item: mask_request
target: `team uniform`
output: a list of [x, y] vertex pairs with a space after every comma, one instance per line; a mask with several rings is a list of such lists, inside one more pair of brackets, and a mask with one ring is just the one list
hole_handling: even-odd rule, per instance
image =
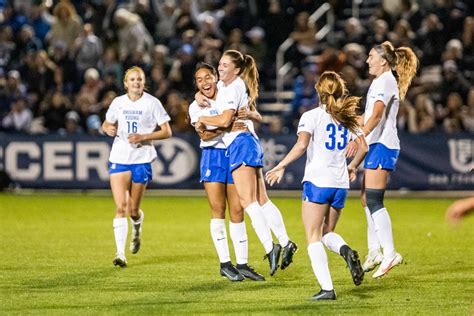
[[[346, 159], [346, 147], [349, 140], [354, 136], [348, 129], [336, 122], [326, 110], [326, 106], [322, 103], [318, 108], [305, 112], [299, 122], [297, 133], [307, 132], [312, 136], [307, 148], [307, 157], [303, 181], [303, 201], [320, 204], [327, 204], [336, 209], [343, 209], [349, 187], [349, 177]], [[322, 236], [321, 241], [313, 242], [308, 245], [308, 252], [314, 273], [321, 286], [321, 292], [315, 295], [314, 299], [336, 299], [328, 264], [328, 258], [323, 246], [325, 246], [332, 251], [343, 256], [349, 266], [354, 283], [358, 285], [362, 282], [363, 274], [357, 253], [351, 249], [340, 235], [334, 232], [329, 232]], [[361, 129], [356, 135], [362, 135]]]
[[134, 102], [128, 98], [126, 94], [115, 98], [112, 102], [106, 114], [106, 120], [111, 123], [118, 123], [117, 133], [113, 143], [109, 159], [109, 174], [131, 170], [132, 174], [132, 181], [136, 183], [146, 183], [152, 180], [151, 163], [157, 156], [156, 150], [152, 142], [143, 142], [139, 145], [128, 143], [128, 135], [136, 133], [143, 134], [152, 133], [156, 127], [170, 121], [170, 118], [159, 100], [148, 93], [144, 92], [141, 98]]
[[[223, 136], [223, 140], [227, 148], [229, 159], [230, 168], [231, 172], [242, 165], [258, 168], [263, 166], [263, 151], [256, 134], [252, 120], [242, 120], [247, 127], [248, 131], [236, 131], [227, 133]], [[237, 113], [240, 108], [248, 105], [248, 96], [246, 86], [243, 80], [238, 76], [234, 81], [225, 87], [222, 81], [218, 82], [218, 93], [216, 98], [216, 102], [222, 111], [229, 110], [233, 110]]]
[[349, 179], [345, 153], [345, 149], [352, 134], [347, 129], [332, 119], [325, 109], [325, 104], [319, 107], [304, 113], [301, 118], [298, 127], [297, 133], [306, 132], [311, 133], [311, 140], [307, 149], [307, 157], [303, 181], [303, 200], [322, 204], [327, 203], [336, 208], [343, 208], [349, 186]]
[[[143, 95], [137, 101], [131, 101], [127, 94], [115, 98], [112, 102], [106, 114], [106, 121], [113, 124], [117, 123], [117, 132], [112, 147], [109, 159], [109, 174], [113, 174], [117, 173], [131, 171], [131, 182], [145, 184], [152, 180], [152, 173], [151, 162], [157, 157], [157, 153], [152, 141], [135, 144], [128, 143], [128, 134], [148, 134], [154, 132], [157, 127], [171, 120], [169, 116], [158, 99], [143, 91]], [[113, 260], [114, 265], [118, 265], [122, 267], [126, 266], [125, 249], [125, 245], [128, 233], [128, 226], [126, 217], [116, 217], [113, 221], [114, 233], [117, 251], [117, 257]], [[142, 230], [142, 223], [144, 218], [144, 214], [141, 209], [137, 221], [130, 217], [130, 221], [132, 226], [132, 233], [130, 247], [131, 253], [136, 253], [140, 248], [140, 238]]]
[[399, 107], [399, 92], [396, 79], [391, 71], [387, 71], [377, 78], [373, 80], [368, 92], [364, 117], [364, 125], [372, 115], [376, 101], [382, 101], [385, 106], [384, 113], [380, 122], [366, 138], [367, 142], [369, 146], [369, 150], [364, 163], [364, 168], [369, 169], [375, 169], [380, 168], [392, 171], [395, 170], [396, 163], [399, 155], [400, 147], [396, 124], [396, 120]]
[[[226, 154], [226, 147], [223, 141], [223, 133], [210, 140], [201, 140], [200, 145], [202, 152], [200, 163], [200, 182], [216, 182], [233, 184], [232, 176], [229, 167], [229, 160]], [[196, 124], [200, 116], [214, 116], [222, 113], [217, 106], [216, 101], [212, 100], [209, 100], [211, 107], [201, 108], [196, 101], [192, 102], [188, 109], [191, 122], [193, 126]], [[216, 128], [212, 126], [205, 126], [209, 131]]]

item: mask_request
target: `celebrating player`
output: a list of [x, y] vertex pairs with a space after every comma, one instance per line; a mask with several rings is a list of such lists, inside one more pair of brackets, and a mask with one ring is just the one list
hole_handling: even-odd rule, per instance
[[380, 277], [387, 273], [391, 268], [401, 263], [404, 259], [395, 249], [393, 240], [391, 219], [384, 205], [384, 194], [390, 172], [395, 170], [396, 163], [399, 155], [400, 145], [397, 133], [397, 116], [400, 100], [403, 100], [413, 77], [415, 76], [418, 64], [418, 60], [413, 50], [407, 47], [394, 48], [390, 42], [387, 41], [371, 49], [367, 61], [369, 72], [374, 78], [368, 91], [364, 119], [363, 131], [369, 145], [369, 151], [364, 163], [364, 180], [361, 195], [361, 199], [365, 210], [368, 226], [368, 247], [369, 251], [363, 266], [364, 271], [370, 271], [380, 264], [378, 270], [373, 274], [374, 278]]
[[[356, 251], [352, 250], [342, 238], [334, 230], [345, 203], [347, 192], [349, 188], [349, 180], [353, 181], [356, 177], [356, 168], [362, 161], [367, 151], [367, 145], [358, 125], [355, 109], [361, 98], [348, 96], [344, 82], [339, 75], [333, 72], [326, 71], [321, 76], [315, 87], [319, 95], [321, 103], [319, 107], [304, 113], [301, 118], [298, 127], [298, 138], [295, 145], [281, 162], [266, 174], [266, 180], [271, 185], [280, 182], [288, 165], [296, 160], [307, 150], [307, 157], [303, 181], [302, 221], [305, 227], [308, 246], [308, 252], [314, 273], [321, 287], [321, 291], [313, 296], [313, 300], [335, 300], [336, 296], [328, 266], [328, 259], [323, 245], [342, 256], [346, 261], [355, 284], [361, 284], [364, 274]], [[346, 147], [350, 136], [349, 131], [357, 135], [356, 141], [359, 149], [350, 164], [346, 163]]]
[[[243, 212], [235, 186], [229, 168], [229, 164], [225, 145], [222, 139], [224, 130], [198, 123], [198, 117], [216, 115], [220, 112], [215, 103], [217, 92], [217, 83], [218, 77], [217, 72], [213, 66], [205, 63], [201, 63], [196, 66], [195, 77], [195, 83], [198, 90], [209, 102], [209, 106], [201, 108], [195, 100], [189, 107], [189, 113], [192, 125], [194, 125], [201, 139], [202, 152], [200, 166], [201, 175], [200, 180], [204, 185], [212, 213], [212, 217], [210, 225], [211, 236], [215, 246], [220, 262], [220, 274], [232, 281], [242, 281], [244, 277], [252, 280], [261, 281], [265, 280], [263, 276], [254, 271], [252, 267], [248, 265], [248, 241]], [[229, 226], [230, 236], [233, 242], [236, 259], [236, 267], [232, 263], [230, 258], [225, 221], [226, 200], [229, 207], [230, 219]]]
[[102, 125], [104, 132], [111, 137], [115, 137], [109, 159], [109, 166], [110, 182], [114, 200], [116, 207], [113, 225], [117, 252], [112, 264], [122, 267], [126, 267], [125, 245], [128, 233], [127, 213], [129, 213], [132, 226], [132, 232], [130, 248], [131, 253], [135, 254], [139, 251], [141, 243], [141, 236], [144, 214], [140, 207], [140, 203], [148, 182], [152, 180], [151, 162], [158, 156], [152, 141], [171, 137], [172, 133], [169, 123], [170, 118], [159, 100], [144, 91], [145, 83], [145, 73], [140, 67], [134, 66], [126, 71], [124, 77], [124, 86], [127, 92], [123, 95], [116, 97], [112, 102], [106, 114], [106, 118]]

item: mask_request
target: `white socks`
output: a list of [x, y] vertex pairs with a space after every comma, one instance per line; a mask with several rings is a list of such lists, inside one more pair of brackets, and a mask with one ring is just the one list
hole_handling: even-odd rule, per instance
[[222, 263], [230, 261], [230, 257], [227, 239], [227, 235], [225, 223], [225, 219], [219, 219], [215, 218], [210, 220], [210, 226], [211, 236], [215, 246], [220, 262]]
[[245, 212], [249, 215], [253, 227], [267, 254], [273, 249], [273, 243], [270, 229], [267, 223], [263, 214], [262, 209], [258, 202], [254, 202], [245, 208]]
[[117, 256], [119, 256], [125, 258], [125, 246], [127, 238], [128, 232], [128, 225], [127, 218], [125, 217], [121, 217], [119, 218], [114, 218], [113, 221], [113, 226], [116, 245], [117, 252]]
[[383, 251], [384, 258], [392, 258], [395, 254], [394, 244], [393, 240], [391, 220], [387, 211], [385, 207], [373, 213], [372, 216], [374, 223], [375, 231], [379, 241], [382, 247]]
[[371, 252], [377, 251], [375, 252], [380, 252], [380, 247], [381, 247], [379, 239], [376, 234], [374, 221], [372, 217], [372, 215], [368, 207], [364, 207], [367, 221], [367, 238], [369, 254]]
[[245, 222], [244, 221], [240, 223], [235, 223], [229, 222], [229, 229], [230, 235], [234, 248], [236, 259], [236, 264], [248, 264], [248, 242]]
[[320, 285], [322, 290], [327, 290], [325, 291], [333, 290], [333, 285], [329, 270], [328, 264], [328, 260], [327, 255], [321, 242], [316, 242], [309, 244], [307, 248], [313, 270], [314, 273]]
[[281, 213], [277, 206], [273, 204], [271, 200], [268, 200], [262, 207], [262, 211], [267, 222], [271, 230], [279, 241], [280, 245], [284, 247], [288, 244], [289, 238], [285, 226]]
[[141, 232], [141, 228], [143, 221], [144, 217], [144, 213], [140, 208], [139, 212], [140, 216], [139, 219], [135, 220], [131, 217], [130, 218], [130, 222], [132, 226], [132, 238], [140, 236]]
[[340, 248], [345, 245], [347, 245], [347, 244], [342, 237], [338, 234], [333, 232], [329, 232], [322, 237], [321, 242], [330, 250], [340, 255]]

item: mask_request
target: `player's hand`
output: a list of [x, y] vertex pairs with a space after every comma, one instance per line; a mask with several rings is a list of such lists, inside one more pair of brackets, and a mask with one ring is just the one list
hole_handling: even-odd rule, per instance
[[243, 107], [240, 107], [237, 114], [237, 119], [244, 120], [250, 119], [250, 115], [249, 110], [247, 106]]
[[129, 134], [128, 136], [128, 140], [130, 144], [139, 145], [141, 145], [141, 143], [144, 139], [144, 136], [140, 134]]
[[103, 130], [108, 136], [115, 137], [117, 133], [117, 124], [111, 124], [107, 123], [103, 125]]
[[268, 184], [271, 186], [276, 183], [280, 183], [280, 182], [283, 177], [285, 170], [285, 168], [281, 166], [278, 165], [266, 173], [265, 178]]
[[203, 123], [198, 121], [198, 122], [195, 123], [195, 129], [197, 133], [203, 133], [206, 129], [206, 125]]
[[348, 171], [349, 177], [350, 182], [352, 182], [356, 180], [357, 176], [357, 169], [352, 167], [348, 167]]
[[202, 93], [198, 92], [195, 95], [195, 99], [198, 104], [199, 107], [203, 108], [207, 108], [211, 106], [210, 102]]
[[353, 140], [349, 142], [346, 148], [346, 157], [354, 157], [358, 150], [358, 143]]
[[238, 131], [248, 131], [247, 125], [244, 122], [240, 121], [234, 121], [232, 125], [231, 131], [233, 132]]

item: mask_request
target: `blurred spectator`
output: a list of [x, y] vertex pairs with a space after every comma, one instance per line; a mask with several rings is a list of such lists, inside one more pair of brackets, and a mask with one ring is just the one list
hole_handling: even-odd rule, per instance
[[50, 97], [46, 97], [42, 103], [41, 109], [41, 113], [44, 118], [44, 127], [50, 132], [57, 132], [61, 128], [65, 128], [65, 120], [66, 114], [70, 109], [70, 105], [66, 96], [60, 91], [55, 91], [57, 92], [52, 93]]
[[224, 49], [225, 50], [231, 49], [239, 51], [247, 55], [248, 51], [247, 45], [243, 42], [242, 30], [238, 29], [232, 29], [229, 35], [228, 35], [226, 43]]
[[435, 114], [433, 101], [429, 99], [429, 96], [425, 94], [419, 94], [415, 99], [414, 105], [412, 105], [408, 102], [405, 101], [401, 107], [403, 107], [407, 114], [406, 121], [407, 128], [410, 133], [426, 133], [434, 129], [435, 125]]
[[390, 40], [395, 47], [405, 46], [408, 47], [413, 47], [412, 43], [415, 38], [415, 35], [411, 28], [410, 24], [405, 20], [400, 20], [395, 24], [393, 32], [390, 32], [388, 36]]
[[181, 91], [191, 94], [190, 87], [193, 87], [194, 82], [193, 81], [194, 76], [193, 75], [196, 63], [194, 56], [194, 51], [193, 47], [189, 44], [184, 44], [179, 50], [176, 55], [174, 60], [168, 77], [170, 81], [171, 88], [176, 90]]
[[13, 41], [13, 33], [11, 27], [4, 25], [0, 25], [0, 68], [1, 68], [5, 69], [9, 64], [12, 58], [12, 55], [15, 50], [16, 46], [14, 42]]
[[157, 1], [150, 1], [154, 4], [153, 7], [155, 14], [158, 18], [158, 22], [155, 28], [155, 39], [157, 43], [164, 44], [168, 44], [171, 39], [175, 36], [176, 32], [176, 23], [178, 18], [179, 12], [176, 7], [176, 1], [170, 0], [159, 0]]
[[95, 111], [99, 116], [101, 122], [105, 121], [105, 116], [108, 109], [110, 105], [113, 100], [118, 94], [114, 91], [107, 91], [104, 95], [100, 101], [95, 107]]
[[170, 86], [168, 81], [164, 74], [163, 68], [162, 65], [157, 65], [155, 64], [151, 70], [150, 81], [150, 93], [159, 99], [163, 99], [168, 92]]
[[41, 40], [36, 37], [34, 31], [32, 27], [28, 25], [24, 25], [21, 29], [17, 38], [16, 45], [16, 50], [14, 54], [17, 60], [22, 60], [28, 52], [35, 52], [41, 50], [43, 47]]
[[297, 77], [294, 83], [293, 89], [294, 95], [292, 103], [292, 119], [298, 120], [301, 115], [305, 112], [317, 106], [318, 102], [318, 98], [317, 93], [315, 88], [315, 84], [317, 80], [318, 74], [318, 70], [316, 64], [308, 64], [303, 67], [302, 74]]
[[462, 123], [462, 119], [461, 115], [462, 115], [461, 109], [463, 106], [463, 100], [459, 93], [453, 92], [448, 95], [447, 102], [446, 106], [442, 108], [442, 109], [438, 114], [442, 120], [442, 124], [443, 128], [446, 133], [456, 133], [462, 131], [463, 128]]
[[6, 94], [9, 99], [16, 99], [23, 98], [27, 96], [27, 88], [23, 83], [21, 79], [20, 73], [16, 70], [10, 70], [7, 74], [5, 90]]
[[82, 127], [80, 125], [80, 117], [78, 113], [74, 111], [70, 111], [66, 113], [65, 117], [64, 128], [60, 128], [58, 131], [59, 134], [63, 136], [70, 136], [74, 135], [81, 134], [84, 132]]
[[344, 22], [344, 26], [343, 31], [339, 32], [335, 35], [337, 39], [338, 47], [342, 47], [349, 43], [364, 43], [366, 32], [359, 19], [354, 17], [351, 17]]
[[420, 10], [418, 3], [415, 2], [417, 1], [411, 0], [401, 0], [400, 5], [401, 3], [401, 11], [400, 16], [399, 18], [407, 21], [410, 25], [412, 30], [418, 30], [420, 27], [422, 22], [423, 16]]
[[97, 67], [103, 53], [102, 43], [99, 38], [95, 35], [91, 24], [85, 23], [81, 34], [74, 42], [74, 50], [76, 58], [76, 64], [79, 75], [85, 72], [86, 69], [91, 68], [95, 68]]
[[121, 64], [118, 60], [117, 50], [113, 47], [107, 47], [101, 60], [99, 63], [98, 68], [102, 74], [114, 74], [115, 83], [118, 87], [122, 87], [123, 68]]
[[83, 78], [78, 78], [78, 74], [75, 59], [69, 56], [67, 48], [65, 42], [57, 41], [53, 46], [51, 60], [55, 65], [56, 67], [61, 69], [62, 79], [62, 87], [55, 87], [59, 88], [67, 94], [71, 94], [77, 91], [77, 85], [81, 83]]
[[173, 90], [168, 94], [165, 105], [165, 108], [171, 119], [170, 124], [173, 132], [181, 133], [194, 130], [190, 124], [188, 120], [188, 113], [187, 109], [188, 107], [188, 103], [178, 91]]
[[441, 58], [442, 51], [444, 50], [444, 46], [446, 42], [446, 36], [443, 25], [435, 14], [430, 14], [424, 18], [421, 28], [417, 32], [417, 37], [415, 43], [417, 46], [423, 53], [420, 61], [422, 66], [426, 66], [436, 64], [438, 64]]
[[33, 118], [33, 113], [28, 107], [27, 102], [25, 98], [18, 98], [11, 103], [11, 109], [9, 113], [2, 119], [2, 129], [9, 130], [17, 132], [22, 132], [29, 133], [31, 126]]
[[99, 92], [103, 87], [103, 83], [100, 78], [99, 72], [94, 68], [90, 68], [85, 71], [84, 76], [84, 83], [81, 87], [79, 92], [76, 96], [76, 99], [86, 99], [89, 104], [95, 104], [98, 102]]
[[144, 54], [144, 57], [149, 59], [151, 51], [154, 45], [153, 39], [143, 24], [140, 17], [124, 8], [119, 8], [115, 13], [114, 20], [118, 28], [118, 44], [119, 60], [123, 62], [135, 52], [137, 51]]
[[91, 115], [87, 118], [86, 123], [87, 129], [87, 133], [90, 135], [96, 136], [100, 134], [101, 125], [101, 121], [99, 116], [97, 115]]
[[50, 30], [53, 18], [46, 9], [43, 3], [39, 2], [40, 3], [34, 3], [29, 13], [29, 24], [32, 26], [37, 37], [44, 43], [46, 37]]
[[196, 26], [192, 20], [191, 13], [191, 5], [192, 0], [183, 0], [180, 5], [178, 13], [177, 12], [176, 25], [175, 23], [176, 31], [178, 36], [188, 29], [194, 29], [197, 27]]
[[[367, 37], [366, 46], [369, 50], [376, 45], [378, 45], [382, 43], [387, 40], [388, 40], [389, 28], [388, 24], [385, 20], [380, 19], [376, 20], [372, 23], [372, 33]], [[359, 45], [355, 43], [354, 43], [350, 43], [346, 45]]]
[[471, 133], [474, 133], [474, 87], [471, 87], [468, 96], [467, 104], [461, 108], [461, 118], [463, 129]]
[[448, 95], [453, 92], [456, 92], [460, 94], [462, 100], [466, 100], [470, 85], [468, 81], [464, 77], [458, 70], [456, 63], [452, 60], [448, 60], [443, 63], [443, 79], [439, 88], [441, 100], [439, 101], [443, 104], [447, 104]]
[[51, 29], [46, 38], [52, 48], [58, 42], [64, 42], [68, 50], [71, 50], [76, 39], [80, 34], [82, 30], [82, 19], [78, 16], [74, 7], [70, 2], [66, 1], [61, 1], [54, 7], [53, 12], [54, 18], [51, 25]]
[[254, 26], [245, 34], [249, 41], [248, 48], [248, 54], [254, 57], [255, 60], [259, 69], [264, 69], [264, 65], [266, 60], [267, 52], [267, 45], [265, 41], [265, 32], [262, 28], [258, 26]]
[[289, 37], [295, 41], [291, 55], [292, 55], [291, 59], [294, 65], [300, 68], [305, 61], [307, 57], [313, 55], [316, 51], [316, 26], [309, 23], [309, 16], [308, 12], [302, 12], [297, 15], [294, 28]]

